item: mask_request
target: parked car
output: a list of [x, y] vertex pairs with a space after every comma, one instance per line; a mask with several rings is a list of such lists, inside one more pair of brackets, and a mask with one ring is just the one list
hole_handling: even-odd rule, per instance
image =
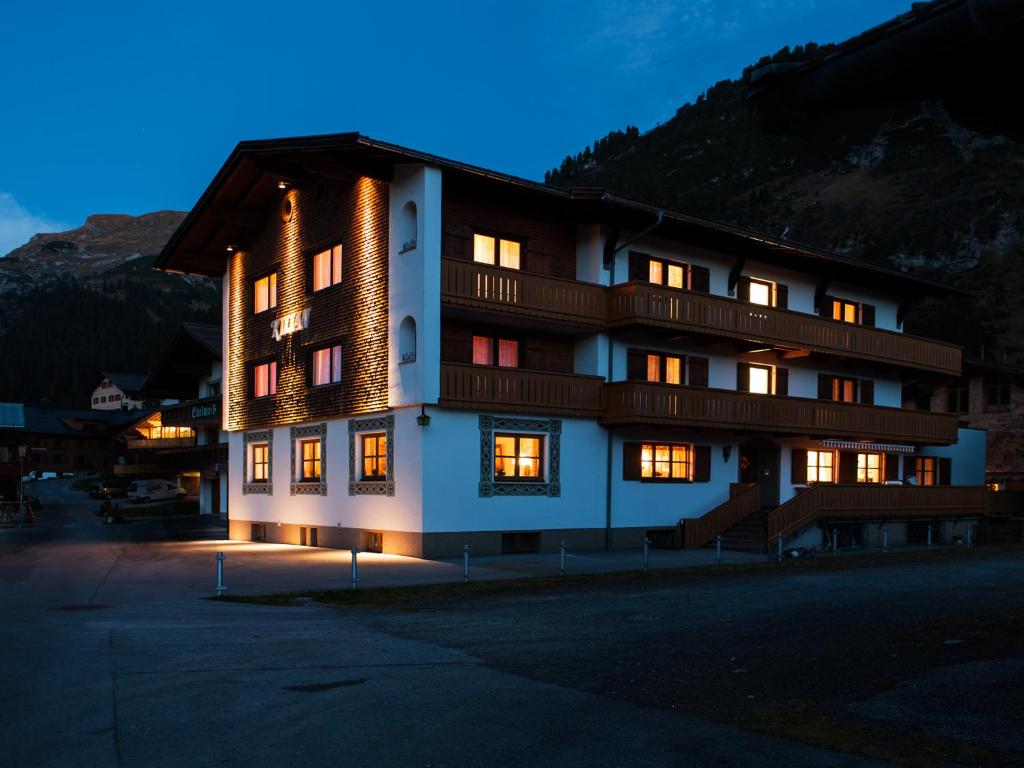
[[92, 498], [97, 499], [111, 499], [117, 497], [125, 497], [128, 485], [128, 481], [117, 478], [111, 478], [93, 482], [90, 486], [89, 493]]
[[164, 479], [135, 480], [128, 486], [127, 493], [128, 501], [139, 502], [146, 502], [159, 500], [180, 499], [185, 497], [186, 491], [177, 482]]

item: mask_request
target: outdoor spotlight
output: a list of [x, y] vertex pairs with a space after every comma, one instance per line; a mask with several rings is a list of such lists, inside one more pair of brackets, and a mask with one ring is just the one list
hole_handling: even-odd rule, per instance
[[227, 245], [229, 246], [226, 246], [226, 250], [229, 254], [235, 251], [235, 246], [231, 245]]
[[278, 189], [283, 190], [287, 189], [289, 185], [289, 183], [283, 180], [278, 180], [277, 185]]

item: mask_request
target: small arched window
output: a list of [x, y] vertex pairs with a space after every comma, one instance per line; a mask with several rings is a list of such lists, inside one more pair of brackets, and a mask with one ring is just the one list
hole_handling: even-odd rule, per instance
[[417, 246], [417, 211], [416, 204], [412, 201], [407, 201], [401, 210], [398, 222], [399, 248], [399, 253], [405, 253], [414, 250]]
[[399, 359], [400, 363], [408, 363], [415, 362], [416, 358], [416, 323], [413, 317], [407, 315], [401, 323], [399, 330]]

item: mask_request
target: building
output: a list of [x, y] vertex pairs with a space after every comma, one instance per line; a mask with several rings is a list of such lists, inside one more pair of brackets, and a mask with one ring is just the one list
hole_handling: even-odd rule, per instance
[[141, 394], [141, 389], [147, 377], [143, 374], [113, 373], [103, 372], [101, 380], [93, 391], [91, 398], [91, 407], [95, 410], [134, 410], [144, 408], [144, 403]]
[[157, 259], [161, 269], [223, 278], [223, 421], [229, 444], [230, 537], [432, 556], [458, 555], [467, 543], [478, 553], [603, 547], [638, 547], [645, 536], [659, 545], [701, 546], [723, 533], [729, 545], [762, 549], [777, 542], [819, 544], [841, 527], [840, 540], [871, 545], [887, 528], [890, 544], [917, 538], [932, 524], [939, 538], [960, 535], [984, 510], [984, 432], [960, 428], [957, 415], [902, 408], [904, 378], [940, 380], [961, 375], [960, 348], [902, 333], [902, 318], [913, 299], [950, 292], [942, 285], [593, 189], [560, 190], [350, 134], [240, 143]]

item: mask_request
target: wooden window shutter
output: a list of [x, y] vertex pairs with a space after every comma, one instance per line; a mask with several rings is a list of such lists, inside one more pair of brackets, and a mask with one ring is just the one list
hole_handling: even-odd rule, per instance
[[946, 486], [951, 485], [951, 458], [947, 457], [939, 457], [937, 460], [937, 474], [936, 481], [937, 485], [942, 485]]
[[855, 484], [857, 481], [857, 452], [839, 452], [839, 472], [838, 474], [839, 482], [845, 484]]
[[776, 307], [782, 309], [788, 309], [788, 286], [780, 283], [776, 285]]
[[788, 383], [789, 373], [787, 368], [775, 368], [775, 390], [774, 394], [780, 396], [788, 396]]
[[899, 454], [889, 453], [885, 454], [884, 481], [896, 480], [900, 479], [899, 470], [900, 458]]
[[737, 364], [737, 391], [744, 392], [749, 392], [750, 384], [750, 364], [742, 362]]
[[711, 447], [706, 445], [698, 445], [694, 447], [694, 471], [693, 482], [709, 482], [711, 473]]
[[861, 304], [861, 324], [873, 327], [875, 326], [875, 308], [872, 304]]
[[737, 286], [737, 298], [742, 301], [749, 301], [750, 295], [750, 289], [751, 279], [746, 276], [741, 276], [738, 281]]
[[807, 450], [794, 448], [791, 452], [791, 482], [794, 484], [805, 484], [807, 481]]
[[689, 269], [690, 277], [690, 290], [695, 292], [710, 293], [710, 271], [707, 267], [691, 265]]
[[835, 297], [828, 295], [822, 297], [822, 301], [818, 309], [819, 315], [831, 319], [833, 316], [833, 312]]
[[623, 480], [641, 480], [641, 450], [642, 444], [628, 442], [623, 444]]
[[646, 381], [647, 377], [646, 360], [646, 355], [643, 351], [630, 348], [627, 354], [627, 379], [631, 380]]
[[874, 380], [859, 380], [859, 402], [863, 404], [874, 404]]
[[821, 400], [832, 400], [833, 390], [832, 382], [834, 377], [826, 374], [818, 374], [818, 392], [817, 397]]
[[651, 259], [650, 255], [638, 252], [632, 251], [629, 254], [629, 280], [643, 281], [645, 282], [649, 281], [649, 264]]
[[709, 363], [708, 358], [690, 356], [687, 360], [688, 366], [688, 378], [687, 382], [690, 386], [703, 387], [708, 387], [709, 379]]

